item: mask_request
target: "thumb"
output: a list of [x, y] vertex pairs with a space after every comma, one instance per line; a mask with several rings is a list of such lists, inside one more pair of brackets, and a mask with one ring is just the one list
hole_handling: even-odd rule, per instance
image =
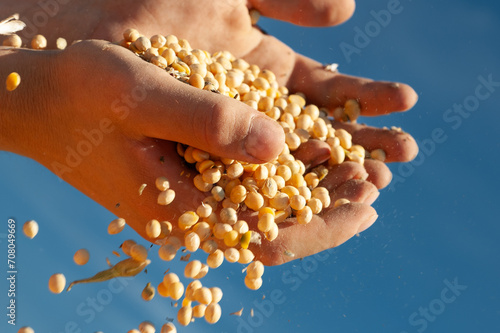
[[174, 141], [189, 145], [216, 155], [240, 160], [253, 163], [263, 163], [275, 158], [282, 151], [284, 144], [284, 131], [278, 123], [264, 114], [237, 100], [210, 91], [202, 90], [180, 82], [152, 64], [148, 69], [158, 71], [148, 78], [155, 78], [147, 82], [147, 96], [139, 115], [131, 119], [143, 135], [160, 139]]

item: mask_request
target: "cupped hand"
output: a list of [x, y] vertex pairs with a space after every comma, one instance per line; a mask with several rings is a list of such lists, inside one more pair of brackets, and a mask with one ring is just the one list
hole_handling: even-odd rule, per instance
[[[183, 211], [195, 209], [204, 196], [192, 186], [193, 173], [189, 173], [176, 151], [174, 142], [181, 142], [220, 155], [256, 163], [269, 160], [278, 154], [283, 144], [283, 134], [279, 126], [252, 109], [236, 101], [180, 83], [158, 68], [144, 62], [125, 49], [104, 42], [91, 41], [76, 44], [58, 55], [55, 74], [62, 89], [58, 94], [60, 99], [44, 120], [52, 132], [34, 144], [31, 156], [117, 215], [123, 217], [140, 234], [146, 238], [144, 226], [152, 218], [175, 221]], [[211, 1], [201, 6], [198, 1], [169, 2], [150, 0], [140, 2], [131, 0], [90, 2], [81, 0], [62, 7], [40, 32], [53, 41], [61, 36], [70, 40], [96, 38], [118, 41], [126, 28], [134, 27], [147, 36], [159, 33], [172, 34], [188, 39], [193, 47], [212, 51], [225, 50], [275, 72], [280, 83], [308, 95], [309, 102], [333, 109], [352, 97], [360, 101], [362, 114], [372, 116], [407, 110], [416, 102], [416, 93], [408, 85], [374, 81], [326, 71], [321, 64], [293, 52], [289, 47], [251, 25], [247, 8], [256, 7], [263, 15], [304, 25], [332, 25], [347, 19], [352, 13], [352, 1], [296, 1], [297, 7], [290, 6], [283, 1]], [[258, 246], [252, 244], [252, 249], [265, 264], [273, 265], [309, 255], [340, 244], [370, 226], [377, 216], [371, 204], [378, 195], [378, 189], [386, 186], [392, 178], [388, 169], [382, 162], [366, 160], [364, 166], [349, 162], [331, 169], [323, 184], [332, 192], [332, 198], [349, 198], [351, 203], [335, 209], [331, 206], [305, 227], [290, 221], [280, 224], [280, 234], [275, 241]], [[354, 141], [372, 150], [380, 147], [387, 152], [387, 161], [409, 161], [416, 155], [417, 145], [409, 134], [351, 124], [340, 124], [353, 134]], [[165, 207], [155, 205], [157, 193], [153, 180], [159, 176], [168, 177], [176, 194], [175, 204]], [[326, 149], [317, 149], [312, 159], [316, 162]], [[28, 19], [34, 12], [33, 7], [23, 10]], [[148, 184], [140, 196], [138, 192], [142, 184]], [[5, 10], [22, 12], [13, 5]], [[248, 216], [249, 223], [255, 223], [255, 216]], [[70, 156], [72, 150], [81, 156]]]

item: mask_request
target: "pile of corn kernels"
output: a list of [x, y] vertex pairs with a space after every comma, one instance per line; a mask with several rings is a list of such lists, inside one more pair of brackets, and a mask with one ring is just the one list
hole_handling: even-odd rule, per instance
[[[315, 214], [332, 205], [328, 189], [319, 185], [328, 172], [326, 164], [307, 171], [304, 163], [292, 155], [301, 145], [312, 139], [326, 142], [332, 149], [328, 165], [336, 165], [348, 160], [363, 164], [365, 158], [385, 159], [385, 151], [378, 149], [369, 153], [360, 145], [353, 144], [351, 135], [343, 129], [334, 129], [326, 111], [306, 102], [305, 96], [300, 93], [290, 93], [286, 87], [279, 86], [274, 73], [234, 57], [228, 50], [211, 54], [206, 51], [192, 48], [187, 40], [171, 35], [157, 35], [147, 38], [134, 29], [127, 29], [123, 35], [124, 39], [118, 43], [143, 59], [163, 69], [181, 82], [238, 100], [265, 114], [279, 123], [285, 132], [285, 147], [276, 159], [264, 164], [253, 164], [213, 155], [194, 147], [178, 144], [177, 152], [197, 174], [193, 179], [195, 187], [206, 195], [205, 199], [190, 211], [186, 211], [175, 221], [150, 220], [146, 225], [146, 234], [160, 246], [158, 256], [165, 261], [172, 261], [182, 246], [191, 253], [201, 249], [208, 254], [206, 261], [192, 260], [185, 265], [184, 276], [193, 280], [185, 288], [178, 275], [172, 272], [165, 275], [156, 288], [148, 283], [140, 295], [147, 302], [156, 295], [182, 301], [177, 317], [178, 324], [185, 326], [197, 318], [204, 318], [209, 323], [216, 323], [223, 313], [219, 304], [223, 291], [217, 287], [204, 287], [200, 281], [210, 270], [218, 267], [224, 262], [247, 264], [244, 284], [254, 291], [261, 287], [264, 268], [249, 248], [250, 244], [276, 240], [279, 233], [279, 224], [291, 217], [295, 217], [298, 224], [308, 224]], [[120, 248], [128, 258], [91, 278], [73, 282], [68, 289], [75, 283], [102, 281], [113, 277], [137, 275], [149, 262], [147, 249], [133, 240], [125, 240]], [[175, 201], [175, 194], [168, 179], [160, 175], [155, 182], [158, 191], [157, 204], [166, 206]], [[332, 112], [336, 120], [354, 122], [360, 114], [360, 105], [352, 99]], [[58, 273], [49, 278], [49, 289], [56, 294], [62, 292], [66, 284], [65, 275]], [[258, 212], [258, 230], [251, 230], [247, 222], [239, 217], [239, 213], [248, 210]], [[126, 225], [125, 219], [119, 218], [109, 223], [108, 234], [118, 234]], [[84, 265], [89, 259], [89, 253], [85, 248], [74, 253], [75, 264]], [[32, 40], [31, 48], [44, 49], [47, 43], [44, 37], [39, 35]], [[128, 332], [154, 332], [155, 328], [151, 322], [143, 322], [139, 328]], [[4, 46], [21, 47], [20, 38], [12, 35], [4, 41]], [[10, 77], [7, 81], [7, 89], [11, 91], [19, 84], [20, 78]], [[161, 333], [177, 331], [173, 323], [165, 323], [161, 329]], [[172, 234], [174, 227], [184, 232], [182, 239]], [[334, 208], [350, 201], [340, 199], [333, 203]], [[57, 47], [63, 50], [67, 43], [59, 38]], [[225, 244], [225, 250], [219, 248], [219, 244]], [[140, 195], [146, 186], [140, 186]], [[286, 255], [295, 256], [292, 252], [287, 251]]]

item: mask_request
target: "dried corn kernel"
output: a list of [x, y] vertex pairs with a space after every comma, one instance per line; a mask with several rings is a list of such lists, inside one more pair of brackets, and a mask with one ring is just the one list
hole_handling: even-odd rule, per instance
[[87, 249], [80, 249], [76, 251], [73, 257], [74, 262], [78, 265], [85, 265], [89, 260], [90, 255]]
[[12, 91], [16, 89], [19, 85], [21, 81], [21, 78], [19, 74], [15, 72], [11, 72], [7, 77], [6, 82], [6, 88], [8, 91]]
[[58, 274], [54, 274], [50, 277], [48, 282], [49, 290], [53, 293], [57, 294], [61, 293], [64, 289], [66, 284], [66, 279], [64, 275], [60, 273], [56, 273]]
[[221, 308], [219, 304], [217, 303], [212, 303], [207, 306], [207, 307], [205, 311], [205, 320], [209, 323], [214, 324], [219, 321], [219, 320], [221, 316]]
[[110, 223], [108, 226], [108, 233], [111, 235], [117, 234], [121, 232], [124, 228], [126, 223], [124, 218], [118, 218], [114, 220], [110, 222]]
[[31, 239], [35, 237], [37, 235], [39, 228], [38, 224], [36, 221], [32, 220], [25, 222], [23, 226], [23, 232], [25, 235], [27, 237]]

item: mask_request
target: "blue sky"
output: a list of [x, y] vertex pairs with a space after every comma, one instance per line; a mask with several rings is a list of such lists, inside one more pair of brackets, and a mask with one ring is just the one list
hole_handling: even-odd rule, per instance
[[[358, 52], [346, 57], [340, 45], [355, 45], [356, 31], [375, 27], [372, 11], [379, 12], [395, 1], [357, 2], [357, 11], [352, 19], [339, 27], [324, 29], [308, 29], [268, 20], [261, 21], [263, 27], [298, 51], [324, 63], [338, 62], [340, 72], [383, 80], [401, 81], [412, 85], [419, 94], [419, 102], [410, 112], [363, 121], [375, 126], [400, 126], [421, 142], [421, 151], [414, 163], [390, 165], [395, 179], [374, 204], [380, 217], [374, 226], [338, 248], [304, 260], [266, 269], [263, 288], [256, 292], [247, 290], [243, 284], [242, 266], [224, 264], [222, 268], [210, 272], [203, 282], [207, 286], [221, 285], [225, 294], [222, 302], [223, 316], [218, 325], [209, 325], [200, 320], [181, 332], [421, 332], [500, 332], [499, 267], [500, 206], [495, 200], [500, 183], [497, 172], [500, 159], [500, 142], [498, 135], [500, 87], [490, 84], [489, 96], [475, 100], [477, 87], [487, 81], [500, 82], [499, 54], [500, 5], [492, 1], [402, 1], [388, 24], [379, 28]], [[129, 229], [117, 236], [108, 236], [105, 229], [114, 216], [33, 161], [7, 153], [0, 153], [0, 207], [1, 214], [0, 247], [4, 257], [1, 267], [6, 277], [7, 218], [16, 218], [19, 237], [22, 224], [32, 218], [40, 223], [40, 232], [33, 241], [20, 236], [17, 240], [17, 323], [34, 327], [36, 332], [124, 332], [149, 319], [159, 327], [167, 317], [173, 318], [177, 313], [167, 300], [156, 297], [150, 304], [140, 300], [140, 292], [147, 282], [157, 280], [167, 268], [181, 273], [184, 263], [167, 264], [154, 257], [147, 274], [119, 282], [77, 286], [69, 293], [54, 296], [46, 289], [50, 274], [61, 271], [70, 280], [90, 276], [105, 267], [104, 258], [114, 259], [112, 253], [124, 239], [138, 237]], [[73, 252], [82, 247], [90, 249], [91, 259], [87, 266], [77, 267], [72, 262]], [[7, 282], [2, 278], [0, 289], [2, 306], [7, 306]], [[1, 332], [17, 332], [7, 325], [5, 313], [0, 324]], [[465, 105], [463, 115], [452, 113], [455, 105]], [[227, 315], [243, 307], [245, 312], [241, 318]], [[98, 307], [89, 306], [88, 297], [97, 299]], [[254, 309], [255, 317], [248, 317], [250, 307]]]

